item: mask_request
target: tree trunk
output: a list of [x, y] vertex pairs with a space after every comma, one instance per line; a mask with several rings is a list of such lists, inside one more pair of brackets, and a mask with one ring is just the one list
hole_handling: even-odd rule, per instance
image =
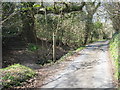
[[36, 32], [34, 26], [34, 16], [30, 17], [29, 18], [27, 14], [23, 20], [23, 33], [24, 37], [28, 44], [29, 43], [36, 43]]
[[87, 44], [89, 36], [90, 36], [90, 32], [92, 29], [92, 20], [93, 16], [92, 15], [88, 15], [87, 18], [87, 20], [85, 26], [85, 32], [84, 45]]
[[23, 36], [27, 42], [28, 43], [36, 43], [36, 31], [34, 27], [35, 27], [34, 23], [35, 25], [35, 16], [34, 18], [35, 13], [33, 7], [34, 3], [30, 2], [31, 3], [26, 3], [28, 4], [24, 3], [25, 5], [23, 6], [28, 7], [32, 8], [30, 9], [32, 10], [26, 10], [21, 12], [21, 17], [23, 24], [23, 33], [22, 31]]
[[56, 37], [54, 31], [53, 33], [53, 60], [55, 63], [56, 59]]
[[[90, 36], [90, 33], [93, 28], [92, 25], [93, 27], [92, 23], [93, 24], [92, 22], [93, 16], [96, 11], [100, 5], [102, 3], [100, 2], [97, 3], [93, 2], [86, 2], [86, 5], [85, 3], [87, 13], [86, 18], [87, 18], [85, 28], [85, 35], [84, 44], [87, 44], [89, 36]], [[96, 4], [96, 5], [95, 6], [95, 4]], [[94, 9], [93, 10], [93, 8], [94, 8]]]

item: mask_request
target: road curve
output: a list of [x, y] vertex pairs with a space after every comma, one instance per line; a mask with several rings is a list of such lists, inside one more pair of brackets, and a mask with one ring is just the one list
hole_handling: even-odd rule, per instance
[[108, 41], [101, 41], [88, 45], [86, 45], [86, 48], [81, 51], [79, 51], [77, 57], [74, 58], [74, 60], [70, 61], [68, 65], [64, 68], [66, 69], [61, 70], [56, 73], [51, 77], [46, 79], [44, 82], [44, 85], [40, 88], [113, 88], [114, 86], [113, 82], [112, 73], [110, 62], [108, 51]]

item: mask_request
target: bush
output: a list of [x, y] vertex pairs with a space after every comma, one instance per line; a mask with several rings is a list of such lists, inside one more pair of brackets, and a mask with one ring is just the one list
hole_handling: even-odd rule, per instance
[[29, 43], [28, 46], [28, 51], [35, 51], [39, 49], [39, 46], [31, 43]]
[[12, 65], [8, 67], [1, 69], [0, 68], [0, 72], [2, 76], [0, 79], [0, 81], [2, 81], [2, 83], [0, 83], [0, 85], [2, 85], [3, 87], [7, 87], [18, 86], [22, 84], [20, 83], [26, 81], [26, 80], [31, 78], [31, 77], [35, 76], [35, 72], [31, 69], [25, 66], [19, 64], [15, 64], [13, 65]]

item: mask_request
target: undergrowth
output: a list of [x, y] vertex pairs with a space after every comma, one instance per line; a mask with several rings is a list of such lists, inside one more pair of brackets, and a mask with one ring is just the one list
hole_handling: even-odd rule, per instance
[[31, 69], [25, 66], [19, 64], [15, 64], [13, 65], [12, 65], [8, 67], [0, 69], [0, 72], [2, 76], [1, 75], [0, 81], [2, 81], [0, 84], [1, 86], [2, 84], [2, 86], [7, 88], [8, 87], [18, 86], [21, 85], [22, 82], [26, 81], [26, 80], [31, 78], [37, 74], [34, 73], [36, 72]]
[[45, 66], [49, 65], [53, 65], [53, 64], [61, 62], [67, 59], [68, 57], [73, 55], [79, 51], [85, 48], [85, 46], [81, 46], [83, 47], [78, 48], [75, 50], [70, 51], [59, 59], [60, 60], [56, 60], [56, 62], [53, 62], [53, 60], [49, 60], [48, 59], [49, 63], [43, 65]]
[[119, 69], [120, 63], [120, 55], [119, 51], [120, 47], [120, 33], [119, 33], [115, 35], [114, 35], [110, 42], [110, 53], [112, 57], [112, 59], [115, 64], [115, 74], [114, 75], [115, 79], [120, 81], [120, 73]]

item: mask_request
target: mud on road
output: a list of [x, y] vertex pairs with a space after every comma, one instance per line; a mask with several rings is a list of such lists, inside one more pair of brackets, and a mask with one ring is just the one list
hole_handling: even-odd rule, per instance
[[112, 71], [111, 62], [109, 58], [108, 49], [108, 41], [100, 41], [92, 44], [86, 45], [86, 48], [81, 51], [78, 52], [76, 58], [75, 56], [74, 60], [70, 61], [67, 64], [64, 69], [60, 70], [44, 80], [43, 85], [41, 88], [111, 88], [115, 87], [113, 83], [113, 76]]

